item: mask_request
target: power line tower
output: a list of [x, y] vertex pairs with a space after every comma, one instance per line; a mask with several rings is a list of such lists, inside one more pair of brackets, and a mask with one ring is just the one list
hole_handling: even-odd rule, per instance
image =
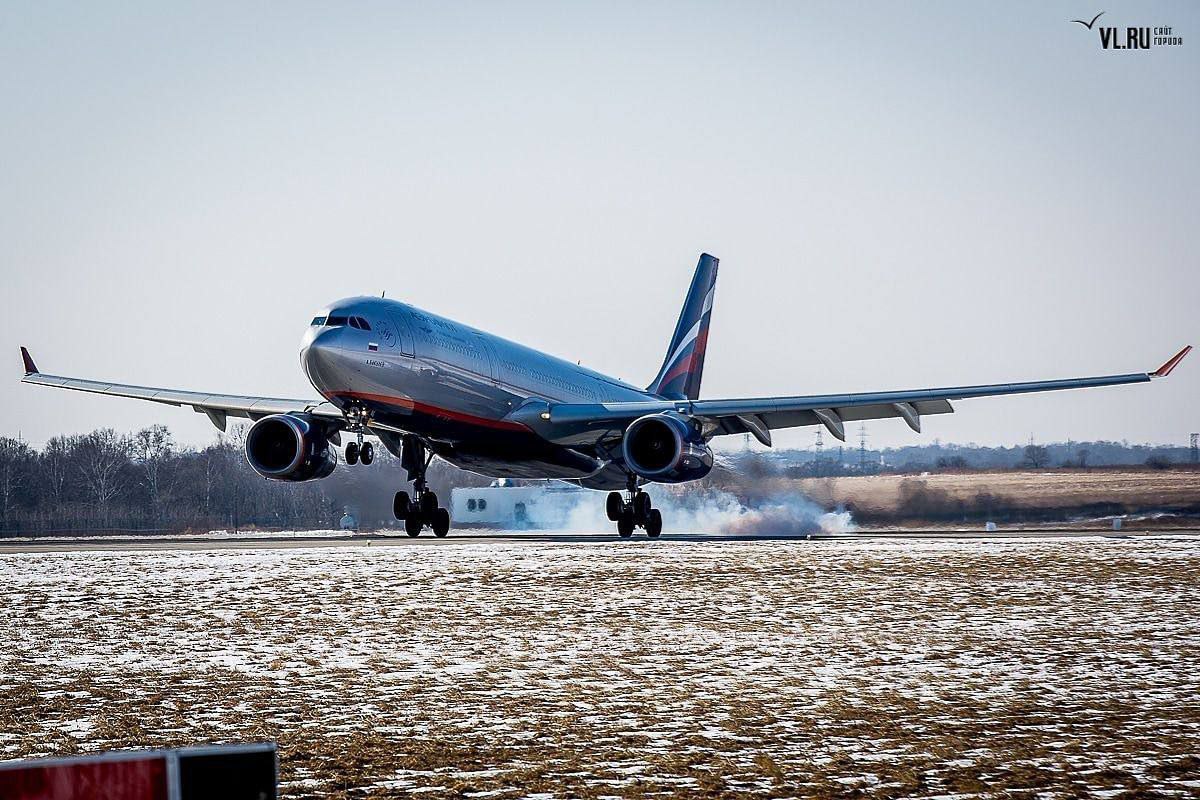
[[1200, 464], [1200, 433], [1192, 433], [1190, 436], [1190, 459], [1192, 464]]
[[867, 436], [865, 423], [860, 423], [859, 436], [859, 470], [864, 474], [867, 470], [867, 452], [866, 448]]
[[814, 456], [814, 473], [819, 474], [823, 471], [823, 438], [822, 431], [818, 430], [815, 435]]

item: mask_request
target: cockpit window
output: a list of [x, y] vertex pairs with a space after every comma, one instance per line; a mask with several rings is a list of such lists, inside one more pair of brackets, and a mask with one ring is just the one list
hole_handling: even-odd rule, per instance
[[349, 317], [348, 321], [350, 326], [358, 330], [360, 327], [357, 317]]
[[322, 316], [318, 316], [313, 319], [311, 323], [312, 326], [323, 326], [326, 322], [326, 318]]
[[365, 318], [357, 317], [358, 327], [362, 330], [366, 331], [370, 331], [371, 327]]
[[340, 326], [345, 326], [348, 322], [348, 318], [345, 316], [329, 316], [326, 321], [326, 325], [331, 327]]

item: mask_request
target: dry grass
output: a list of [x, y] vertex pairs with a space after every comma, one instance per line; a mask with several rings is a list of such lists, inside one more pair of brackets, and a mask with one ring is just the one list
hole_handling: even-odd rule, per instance
[[917, 476], [895, 475], [806, 479], [787, 482], [790, 487], [828, 506], [848, 505], [865, 512], [902, 515], [915, 487], [945, 500], [971, 504], [989, 495], [997, 507], [1035, 510], [1078, 509], [1107, 505], [1136, 509], [1200, 507], [1200, 471], [1188, 470], [1155, 471], [1089, 470], [1051, 470], [1047, 471], [1016, 471], [941, 473]]
[[1, 555], [0, 757], [45, 755], [101, 748], [278, 739], [284, 794], [290, 797], [384, 797], [422, 789], [421, 797], [518, 797], [540, 792], [559, 797], [901, 797], [949, 794], [972, 796], [1195, 796], [1200, 788], [1200, 628], [1193, 599], [1200, 593], [1200, 539], [1090, 540], [1016, 543], [635, 543], [563, 546], [501, 545], [253, 551]]

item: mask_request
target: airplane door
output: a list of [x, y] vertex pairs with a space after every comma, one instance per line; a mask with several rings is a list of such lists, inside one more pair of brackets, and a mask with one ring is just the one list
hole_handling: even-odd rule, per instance
[[390, 323], [394, 331], [395, 343], [393, 346], [403, 355], [411, 357], [414, 355], [413, 336], [403, 315], [392, 315]]

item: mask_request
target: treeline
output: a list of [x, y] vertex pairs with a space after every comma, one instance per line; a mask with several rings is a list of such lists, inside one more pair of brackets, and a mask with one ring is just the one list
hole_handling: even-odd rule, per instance
[[813, 450], [748, 451], [730, 454], [730, 460], [747, 468], [794, 477], [848, 476], [858, 474], [907, 474], [961, 470], [1035, 469], [1059, 468], [1080, 469], [1111, 467], [1147, 467], [1155, 469], [1185, 468], [1195, 463], [1192, 452], [1188, 446], [1137, 444], [1110, 441], [1035, 443], [1006, 447], [990, 447], [971, 444], [944, 444], [937, 441], [924, 445], [874, 450], [846, 446], [826, 447], [820, 454]]
[[989, 447], [972, 444], [945, 444], [934, 442], [924, 446], [889, 449], [883, 452], [883, 462], [897, 471], [919, 471], [925, 469], [963, 468], [978, 469], [1063, 468], [1084, 469], [1094, 467], [1137, 466], [1163, 467], [1191, 462], [1190, 447], [1175, 445], [1155, 445], [1101, 440], [1079, 442], [1029, 443], [1008, 447]]
[[[180, 448], [167, 427], [156, 425], [128, 435], [104, 428], [87, 434], [54, 437], [39, 451], [14, 438], [0, 437], [0, 535], [31, 535], [52, 533], [238, 530], [247, 528], [303, 529], [336, 527], [347, 508], [366, 526], [390, 524], [392, 495], [404, 484], [405, 475], [394, 458], [382, 451], [372, 467], [340, 467], [327, 479], [303, 483], [268, 481], [253, 471], [244, 456], [245, 426], [235, 427], [204, 448]], [[448, 494], [451, 485], [475, 485], [485, 480], [442, 464], [430, 468], [431, 486]]]
[[[397, 460], [379, 446], [375, 464], [368, 467], [340, 465], [329, 478], [303, 483], [267, 481], [252, 470], [244, 457], [245, 426], [236, 426], [201, 449], [178, 446], [166, 426], [157, 425], [129, 434], [103, 429], [80, 435], [54, 437], [39, 451], [16, 439], [0, 437], [0, 535], [32, 535], [53, 533], [239, 530], [249, 528], [273, 530], [335, 528], [347, 510], [367, 529], [396, 525], [391, 509], [394, 491], [410, 487]], [[868, 453], [866, 470], [860, 469], [857, 451], [827, 452], [818, 461], [811, 450], [722, 452], [711, 475], [687, 488], [701, 491], [719, 489], [750, 499], [767, 478], [847, 475], [884, 472], [909, 474], [966, 469], [1092, 467], [1135, 464], [1158, 468], [1190, 468], [1190, 449], [1109, 442], [1088, 442], [996, 448], [939, 444]], [[490, 479], [461, 471], [435, 458], [429, 469], [429, 483], [448, 507], [453, 487], [487, 485]]]

